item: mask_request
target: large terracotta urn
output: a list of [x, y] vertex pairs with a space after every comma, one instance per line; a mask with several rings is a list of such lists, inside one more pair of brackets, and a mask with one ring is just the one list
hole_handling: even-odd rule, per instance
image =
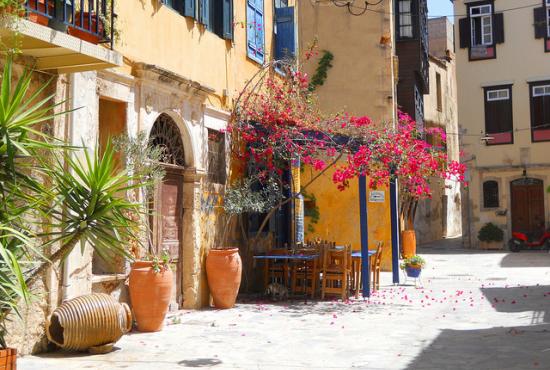
[[404, 259], [409, 258], [415, 255], [416, 255], [416, 237], [415, 230], [404, 230], [402, 233], [402, 252]]
[[163, 267], [160, 272], [155, 272], [153, 268], [153, 262], [147, 261], [137, 261], [132, 264], [129, 279], [129, 290], [132, 307], [137, 324], [138, 330], [144, 332], [154, 332], [162, 329], [170, 301], [173, 281], [172, 272], [168, 266]]
[[241, 281], [242, 269], [242, 262], [237, 248], [231, 249], [213, 249], [209, 251], [206, 261], [206, 267], [208, 283], [215, 307], [222, 309], [232, 308], [235, 304]]

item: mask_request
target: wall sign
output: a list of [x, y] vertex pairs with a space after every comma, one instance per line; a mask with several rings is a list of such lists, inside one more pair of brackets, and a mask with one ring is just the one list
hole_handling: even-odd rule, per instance
[[369, 202], [374, 203], [384, 203], [385, 201], [385, 191], [370, 191], [369, 196]]

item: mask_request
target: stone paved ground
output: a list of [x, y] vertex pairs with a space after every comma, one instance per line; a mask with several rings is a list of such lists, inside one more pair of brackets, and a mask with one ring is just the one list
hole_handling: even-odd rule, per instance
[[232, 369], [392, 369], [420, 370], [471, 369], [550, 369], [550, 254], [541, 252], [523, 252], [519, 254], [468, 251], [459, 248], [459, 240], [435, 243], [420, 250], [428, 262], [423, 279], [423, 289], [409, 285], [392, 287], [390, 274], [383, 274], [383, 290], [369, 301], [333, 302], [315, 302], [306, 306], [301, 302], [278, 304], [242, 303], [232, 310], [183, 311], [161, 333], [131, 333], [118, 342], [118, 350], [106, 355], [86, 355], [57, 353], [20, 359], [20, 369], [172, 369], [195, 368]]

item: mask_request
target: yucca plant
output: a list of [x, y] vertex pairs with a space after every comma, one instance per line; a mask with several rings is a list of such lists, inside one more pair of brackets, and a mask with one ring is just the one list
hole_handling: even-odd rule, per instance
[[134, 234], [139, 225], [130, 215], [142, 212], [142, 206], [138, 203], [131, 202], [126, 199], [127, 192], [142, 185], [135, 177], [117, 168], [113, 146], [109, 142], [101, 155], [98, 148], [91, 154], [87, 149], [83, 150], [83, 160], [73, 157], [71, 152], [66, 152], [52, 164], [44, 163], [43, 168], [52, 182], [51, 193], [52, 204], [43, 212], [50, 221], [46, 226], [53, 231], [41, 236], [50, 238], [47, 245], [59, 245], [58, 249], [27, 278], [26, 283], [29, 287], [40, 277], [49, 266], [63, 259], [80, 243], [82, 250], [88, 242], [100, 256], [107, 260], [114, 254], [132, 258], [125, 247], [129, 240], [134, 239]]
[[31, 93], [30, 89], [32, 77], [31, 70], [25, 70], [19, 78], [17, 83], [12, 83], [13, 76], [11, 56], [7, 56], [0, 86], [0, 347], [5, 348], [5, 325], [8, 314], [13, 311], [17, 313], [17, 304], [22, 301], [28, 302], [29, 292], [24, 279], [24, 269], [20, 263], [40, 255], [32, 244], [36, 228], [28, 221], [39, 204], [43, 204], [46, 193], [37, 178], [38, 173], [32, 158], [54, 149], [60, 144], [44, 133], [42, 125], [57, 115], [52, 110], [57, 106], [52, 103], [53, 95], [46, 95], [48, 83], [44, 84]]

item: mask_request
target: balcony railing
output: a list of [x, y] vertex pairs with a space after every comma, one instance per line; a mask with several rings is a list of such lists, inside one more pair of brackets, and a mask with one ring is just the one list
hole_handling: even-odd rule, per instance
[[113, 42], [115, 34], [115, 26], [114, 22], [116, 15], [114, 12], [114, 0], [25, 0], [25, 6], [29, 20], [57, 30], [69, 33], [71, 35], [95, 44], [102, 43], [109, 44], [111, 49], [113, 48]]

